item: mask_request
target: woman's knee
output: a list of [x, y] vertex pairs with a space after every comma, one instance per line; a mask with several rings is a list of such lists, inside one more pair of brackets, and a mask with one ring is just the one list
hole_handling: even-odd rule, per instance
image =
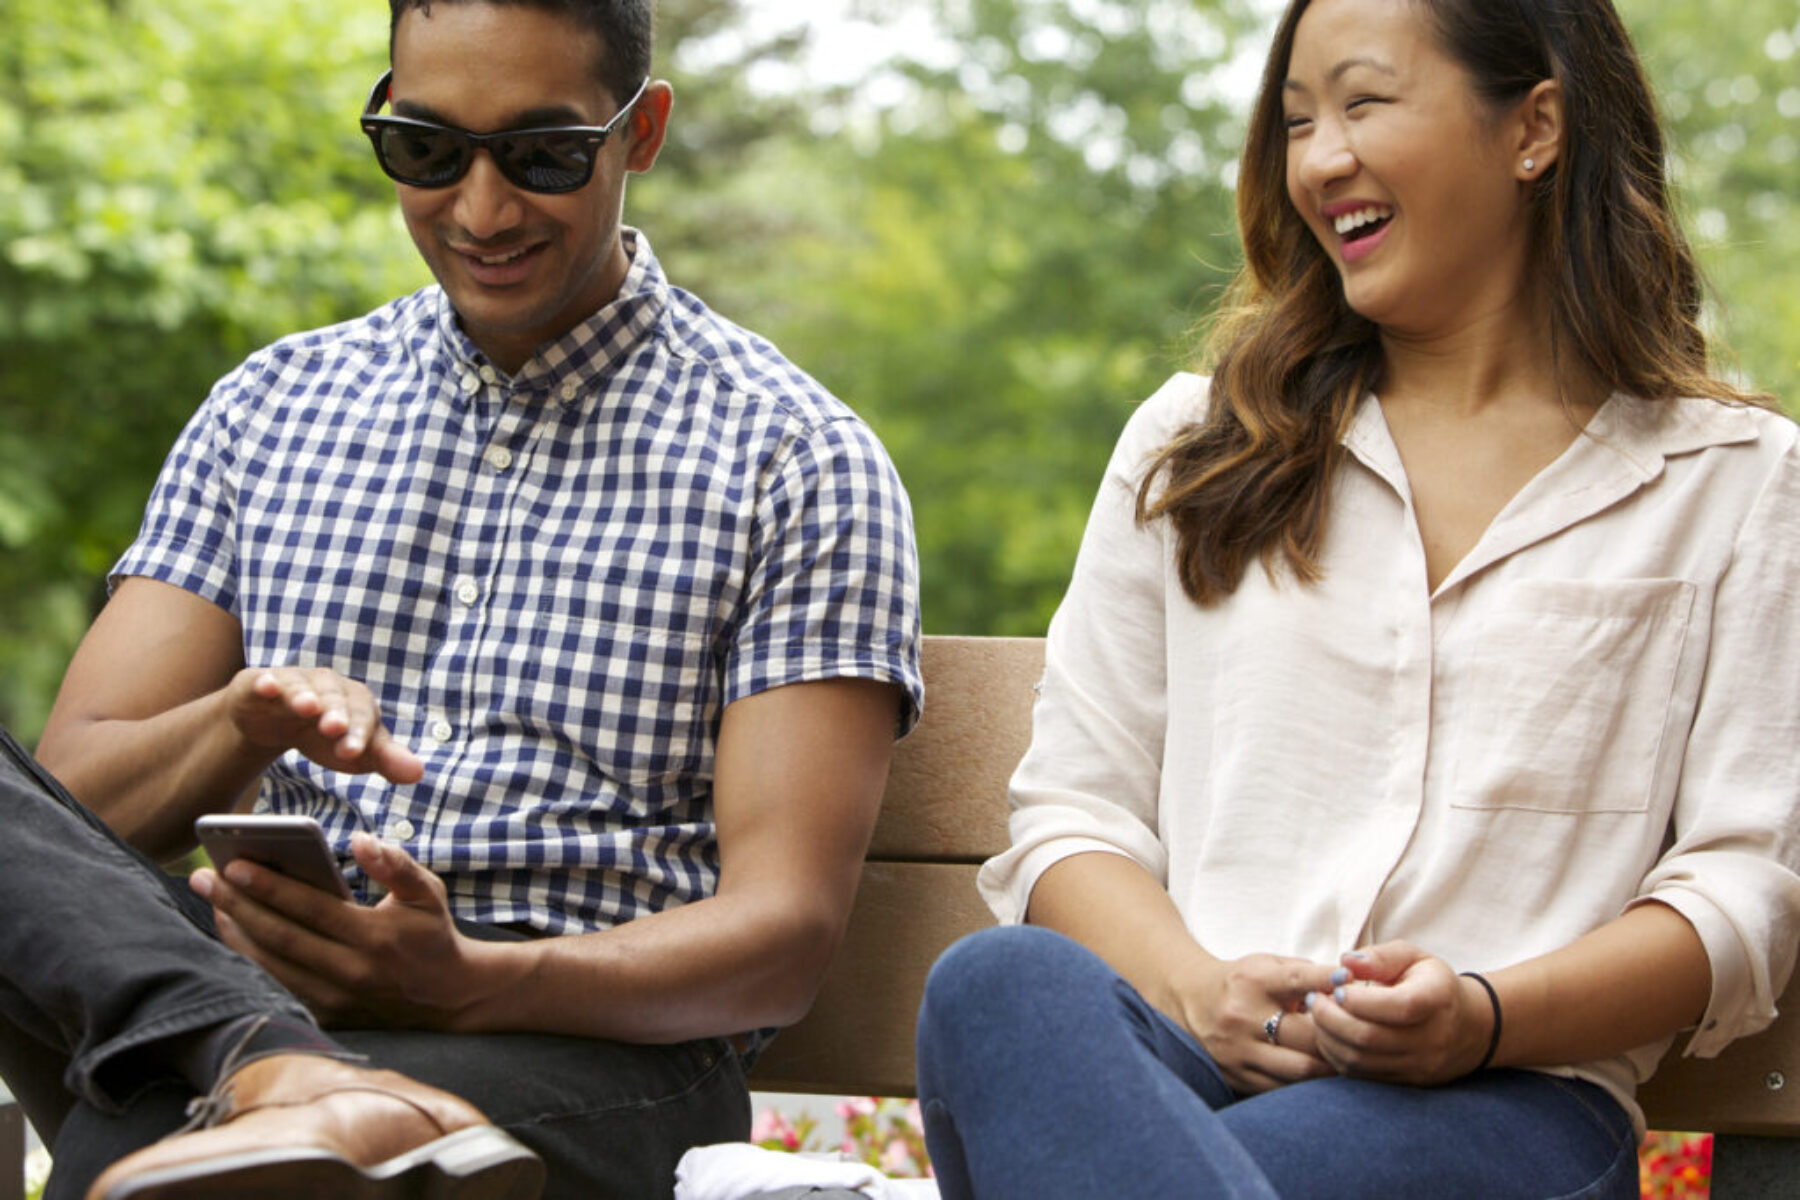
[[1066, 1034], [1058, 1024], [1090, 1022], [1099, 1011], [1107, 991], [1117, 978], [1096, 956], [1068, 938], [1045, 929], [1028, 926], [1005, 926], [982, 931], [961, 939], [942, 954], [928, 977], [919, 1019], [920, 1052], [931, 1046], [955, 1055], [995, 1053], [1016, 1037], [1027, 1037], [1035, 1043]]
[[1068, 975], [1073, 962], [1079, 971], [1079, 959], [1089, 953], [1059, 934], [1033, 926], [1001, 926], [966, 936], [947, 949], [933, 966], [926, 983], [925, 1000], [927, 1007], [953, 1012], [966, 1010], [991, 1011], [997, 1007], [1011, 1008], [1041, 994], [1045, 985]]

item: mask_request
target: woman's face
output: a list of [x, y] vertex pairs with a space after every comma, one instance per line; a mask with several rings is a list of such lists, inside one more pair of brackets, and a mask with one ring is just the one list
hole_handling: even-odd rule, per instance
[[1286, 173], [1289, 198], [1340, 271], [1349, 306], [1391, 332], [1430, 335], [1449, 331], [1522, 304], [1530, 235], [1521, 163], [1507, 122], [1485, 108], [1464, 68], [1444, 53], [1418, 0], [1314, 0], [1297, 25], [1283, 96], [1288, 135]]

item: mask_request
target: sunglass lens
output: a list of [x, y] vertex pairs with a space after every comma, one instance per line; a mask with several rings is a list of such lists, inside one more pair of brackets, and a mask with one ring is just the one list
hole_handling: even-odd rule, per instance
[[561, 134], [537, 134], [507, 140], [494, 148], [506, 174], [522, 187], [539, 192], [564, 192], [578, 189], [586, 184], [592, 173], [593, 155], [586, 140], [579, 135]]
[[412, 185], [426, 187], [444, 186], [458, 179], [467, 167], [468, 151], [463, 141], [452, 132], [408, 127], [387, 127], [381, 130], [377, 143], [377, 149], [385, 169], [395, 178]]

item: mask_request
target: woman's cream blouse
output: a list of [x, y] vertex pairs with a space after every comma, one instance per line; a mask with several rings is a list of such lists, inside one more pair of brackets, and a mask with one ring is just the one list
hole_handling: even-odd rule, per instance
[[[1671, 905], [1695, 926], [1711, 958], [1712, 1000], [1686, 1050], [1706, 1056], [1771, 1022], [1800, 939], [1800, 461], [1794, 425], [1773, 413], [1700, 401], [1654, 405], [1615, 395], [1565, 453], [1512, 499], [1461, 564], [1431, 593], [1405, 474], [1376, 402], [1364, 402], [1345, 441], [1350, 454], [1334, 485], [1320, 581], [1308, 586], [1254, 567], [1227, 603], [1202, 610], [1181, 592], [1168, 522], [1137, 526], [1133, 504], [1149, 458], [1206, 405], [1206, 381], [1183, 374], [1164, 386], [1130, 420], [1100, 488], [1067, 597], [1052, 622], [1032, 744], [1013, 781], [1012, 848], [983, 867], [981, 890], [1003, 922], [1020, 920], [1035, 881], [1054, 861], [1089, 850], [1127, 855], [1165, 884], [1197, 942], [1221, 958], [1267, 951], [1329, 962], [1355, 946], [1402, 936], [1462, 970], [1496, 969], [1559, 947], [1649, 898]], [[1627, 1104], [1668, 1043], [1565, 1071], [1601, 1083]]]

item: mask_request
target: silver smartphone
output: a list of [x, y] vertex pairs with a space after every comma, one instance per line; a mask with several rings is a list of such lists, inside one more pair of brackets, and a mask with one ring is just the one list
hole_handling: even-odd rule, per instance
[[245, 858], [347, 900], [353, 898], [318, 822], [311, 817], [295, 815], [252, 814], [248, 815], [210, 815], [199, 817], [195, 824], [196, 835], [216, 868], [222, 870], [232, 859]]

